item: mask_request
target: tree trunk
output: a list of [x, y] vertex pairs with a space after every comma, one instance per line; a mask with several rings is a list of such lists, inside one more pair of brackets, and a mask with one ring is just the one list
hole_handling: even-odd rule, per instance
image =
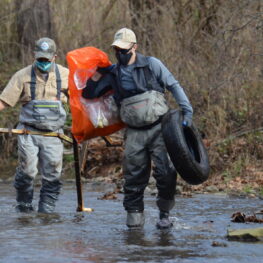
[[17, 22], [18, 40], [22, 45], [23, 47], [20, 52], [23, 64], [24, 63], [32, 62], [32, 57], [34, 49], [35, 41], [42, 37], [48, 37], [53, 38], [53, 34], [50, 11], [49, 0], [28, 0], [26, 1], [16, 0]]
[[143, 52], [151, 53], [152, 49], [152, 42], [158, 41], [158, 32], [156, 32], [156, 23], [158, 23], [158, 18], [161, 17], [162, 13], [158, 7], [165, 3], [163, 0], [129, 0], [129, 6], [131, 14], [132, 20], [132, 29], [136, 32], [137, 40], [144, 48]]

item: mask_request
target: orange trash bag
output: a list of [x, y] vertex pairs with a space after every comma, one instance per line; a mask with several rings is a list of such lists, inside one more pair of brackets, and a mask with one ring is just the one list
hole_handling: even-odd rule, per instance
[[112, 94], [91, 100], [87, 100], [82, 97], [82, 90], [85, 86], [87, 81], [96, 71], [98, 67], [106, 67], [112, 65], [106, 53], [94, 47], [85, 47], [68, 52], [66, 57], [69, 70], [69, 85], [70, 107], [72, 115], [72, 133], [75, 139], [79, 142], [99, 136], [104, 136], [109, 135], [119, 130], [125, 126], [119, 119], [120, 118], [114, 119], [110, 122], [106, 120], [106, 124], [102, 125], [96, 125], [93, 119], [99, 116], [105, 116], [99, 112], [104, 110], [106, 114], [112, 111], [111, 105], [113, 101]]

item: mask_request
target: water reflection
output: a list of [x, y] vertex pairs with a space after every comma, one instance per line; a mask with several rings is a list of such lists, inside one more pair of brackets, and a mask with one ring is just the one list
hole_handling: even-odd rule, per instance
[[39, 223], [43, 225], [49, 225], [59, 223], [63, 223], [63, 220], [61, 216], [59, 215], [61, 214], [56, 213], [48, 214], [44, 214], [38, 213], [36, 217], [37, 220], [38, 218]]
[[89, 243], [89, 239], [87, 238], [83, 239], [82, 237], [77, 238], [79, 239], [68, 240], [64, 240], [63, 245], [63, 252], [66, 252], [66, 254], [73, 256], [74, 259], [79, 259], [84, 261], [85, 262], [90, 262], [99, 263], [103, 262], [103, 259], [107, 257], [106, 253], [108, 252], [102, 252], [98, 253], [98, 251], [99, 247], [95, 248], [93, 246], [92, 241], [90, 245]]
[[175, 238], [173, 233], [172, 230], [161, 230], [156, 231], [153, 235], [149, 237], [149, 233], [147, 236], [146, 231], [146, 230], [142, 228], [143, 229], [127, 229], [129, 230], [123, 232], [123, 239], [125, 244], [128, 245], [134, 245], [147, 247], [162, 246], [170, 246], [174, 245], [174, 242]]
[[27, 227], [27, 226], [31, 227], [33, 224], [35, 216], [30, 214], [31, 215], [28, 215], [24, 214], [26, 215], [21, 214], [21, 216], [18, 216], [14, 221], [14, 225], [18, 227]]
[[18, 227], [30, 227], [38, 225], [43, 225], [41, 226], [49, 225], [57, 223], [63, 223], [63, 221], [61, 217], [58, 213], [49, 214], [33, 213], [25, 214], [27, 213], [18, 213], [17, 216], [14, 221], [14, 225]]
[[[104, 262], [111, 263], [136, 262], [197, 263], [212, 263], [231, 262], [245, 263], [249, 261], [248, 256], [253, 255], [254, 262], [262, 262], [262, 244], [243, 244], [239, 242], [229, 242], [225, 238], [227, 228], [246, 227], [231, 223], [230, 218], [233, 211], [250, 211], [261, 206], [261, 200], [255, 199], [231, 199], [224, 197], [209, 195], [190, 198], [178, 197], [177, 206], [173, 214], [174, 228], [167, 230], [157, 230], [155, 226], [156, 215], [155, 198], [149, 196], [147, 200], [147, 219], [144, 228], [131, 230], [125, 227], [125, 214], [120, 212], [122, 208], [122, 203], [110, 200], [104, 201], [96, 199], [102, 193], [89, 192], [89, 201], [96, 210], [92, 213], [76, 213], [75, 188], [68, 188], [64, 190], [55, 214], [47, 215], [34, 212], [30, 214], [17, 214], [13, 208], [8, 194], [10, 190], [6, 185], [0, 186], [0, 197], [2, 201], [0, 221], [0, 262], [7, 263], [36, 263], [45, 263], [49, 262], [56, 263], [83, 263], [93, 262], [97, 263]], [[227, 243], [227, 247], [211, 247], [212, 242]], [[249, 227], [254, 227], [252, 223]]]
[[82, 222], [85, 218], [85, 214], [83, 213], [76, 213], [74, 216], [73, 220], [72, 221], [72, 222], [77, 223]]
[[149, 232], [143, 229], [134, 229], [132, 230], [128, 230], [123, 232], [124, 247], [128, 247], [128, 254], [121, 255], [127, 258], [127, 262], [138, 262], [136, 261], [145, 262], [159, 262], [160, 258], [167, 260], [171, 260], [171, 262], [180, 262], [180, 258], [186, 258], [191, 256], [199, 257], [200, 250], [195, 252], [195, 248], [190, 250], [189, 247], [185, 247], [180, 240], [179, 243], [176, 239], [176, 234], [173, 229], [163, 230], [156, 230]]
[[151, 246], [152, 244], [153, 243], [145, 239], [144, 229], [128, 229], [128, 230], [123, 232], [123, 238], [124, 244], [128, 245], [145, 246]]
[[168, 229], [169, 230], [164, 230], [160, 231], [159, 235], [157, 237], [158, 239], [158, 243], [156, 243], [160, 246], [171, 246], [175, 245], [175, 243], [176, 237], [175, 237], [173, 232]]

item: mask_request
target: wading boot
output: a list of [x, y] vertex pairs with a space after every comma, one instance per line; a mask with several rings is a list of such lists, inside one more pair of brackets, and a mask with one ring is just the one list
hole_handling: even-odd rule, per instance
[[21, 172], [20, 172], [18, 168], [17, 170], [14, 182], [14, 186], [16, 190], [16, 198], [17, 204], [15, 208], [17, 212], [22, 212], [26, 213], [34, 211], [32, 204], [33, 198], [33, 179], [29, 176], [28, 175]]
[[171, 221], [169, 219], [169, 212], [160, 211], [160, 217], [159, 215], [160, 220], [157, 222], [156, 227], [159, 229], [167, 229], [172, 227], [173, 225]]
[[33, 190], [28, 191], [24, 192], [20, 190], [17, 190], [16, 201], [17, 199], [17, 204], [15, 208], [16, 211], [18, 212], [29, 213], [33, 211], [34, 211], [34, 209], [32, 205], [33, 194]]
[[39, 202], [38, 211], [40, 213], [44, 213], [46, 214], [53, 213], [55, 208], [55, 204], [56, 200], [49, 198], [41, 198]]
[[143, 211], [128, 211], [127, 214], [127, 218], [126, 225], [130, 228], [139, 228], [143, 226], [145, 221], [145, 219]]
[[38, 210], [39, 213], [53, 213], [55, 209], [55, 204], [58, 198], [58, 196], [60, 192], [61, 184], [59, 180], [58, 180], [51, 182], [50, 182], [46, 180], [42, 180], [42, 186], [40, 192], [40, 196]]
[[34, 210], [34, 209], [31, 203], [24, 203], [20, 202], [22, 203], [17, 203], [15, 207], [16, 212], [27, 213], [33, 212]]

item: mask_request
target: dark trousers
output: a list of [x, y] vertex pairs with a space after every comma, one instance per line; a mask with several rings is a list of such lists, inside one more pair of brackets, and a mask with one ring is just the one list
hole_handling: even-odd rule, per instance
[[144, 191], [149, 181], [152, 163], [153, 163], [153, 175], [156, 180], [156, 185], [158, 190], [157, 205], [160, 210], [168, 212], [174, 205], [174, 199], [177, 175], [174, 167], [169, 159], [162, 135], [161, 128], [161, 124], [157, 124], [156, 126], [146, 130], [142, 130], [127, 128], [126, 135], [123, 168], [125, 182], [124, 187], [124, 206], [126, 211], [136, 211], [134, 210], [143, 211], [144, 209], [144, 203], [143, 201]]

